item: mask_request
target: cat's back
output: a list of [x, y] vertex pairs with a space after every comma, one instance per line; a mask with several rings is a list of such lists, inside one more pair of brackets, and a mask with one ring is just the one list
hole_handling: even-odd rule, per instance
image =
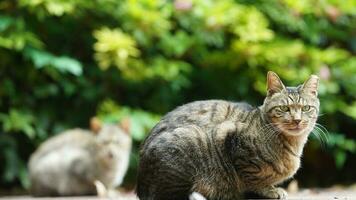
[[35, 152], [31, 155], [29, 163], [29, 167], [30, 171], [36, 169], [38, 164], [42, 162], [39, 162], [51, 154], [59, 154], [63, 152], [67, 149], [69, 151], [75, 149], [78, 151], [84, 150], [88, 146], [94, 145], [95, 141], [95, 137], [93, 133], [89, 131], [82, 129], [77, 128], [75, 129], [68, 130], [50, 138], [41, 144]]
[[200, 115], [209, 113], [210, 114], [215, 113], [213, 114], [217, 114], [215, 112], [219, 113], [219, 111], [225, 107], [225, 108], [235, 103], [223, 100], [201, 100], [199, 101], [195, 101], [179, 106], [165, 115], [162, 120], [167, 119], [172, 119], [176, 117], [188, 115], [197, 117]]
[[205, 100], [201, 101], [196, 101], [189, 103], [183, 105], [178, 107], [164, 116], [161, 121], [176, 121], [186, 123], [187, 121], [193, 123], [199, 120], [207, 120], [210, 122], [220, 122], [228, 119], [235, 113], [241, 111], [248, 111], [254, 109], [251, 105], [241, 102], [234, 102], [222, 100]]
[[95, 149], [95, 134], [89, 131], [77, 128], [65, 131], [43, 142], [35, 152], [31, 155], [28, 166], [29, 168], [29, 173], [31, 184], [31, 193], [36, 196], [57, 195], [75, 194], [87, 189], [87, 188], [69, 176], [69, 171], [73, 168], [73, 163], [77, 160], [89, 160], [93, 153], [91, 149]]
[[240, 102], [234, 102], [222, 100], [204, 100], [202, 101], [196, 101], [189, 103], [183, 105], [178, 107], [165, 115], [160, 121], [152, 130], [145, 143], [149, 143], [152, 139], [164, 132], [170, 132], [176, 129], [181, 127], [192, 126], [196, 126], [204, 130], [212, 128], [221, 123], [232, 119], [234, 120], [239, 119], [235, 117], [249, 112], [254, 109], [252, 106], [246, 103]]

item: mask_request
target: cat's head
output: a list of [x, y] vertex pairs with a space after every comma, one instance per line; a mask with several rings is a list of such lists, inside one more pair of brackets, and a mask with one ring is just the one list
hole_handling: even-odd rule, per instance
[[102, 124], [101, 121], [96, 118], [91, 118], [91, 130], [96, 134], [97, 144], [99, 148], [97, 154], [99, 158], [99, 162], [105, 163], [109, 165], [118, 160], [122, 157], [129, 153], [131, 149], [131, 137], [129, 134], [130, 123], [129, 123], [128, 119], [123, 119], [120, 123], [116, 124], [106, 123]]
[[319, 100], [317, 96], [318, 83], [319, 79], [316, 75], [311, 75], [303, 84], [296, 87], [285, 87], [278, 75], [273, 72], [268, 72], [267, 77], [267, 95], [264, 102], [263, 109], [267, 117], [272, 124], [284, 134], [292, 136], [296, 136], [304, 134], [309, 134], [313, 129], [317, 119], [319, 110]]

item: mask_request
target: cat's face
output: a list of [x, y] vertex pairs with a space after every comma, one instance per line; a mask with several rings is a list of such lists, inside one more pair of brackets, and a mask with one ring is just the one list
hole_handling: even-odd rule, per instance
[[130, 135], [117, 125], [113, 124], [104, 124], [101, 128], [97, 136], [97, 141], [100, 148], [100, 149], [98, 153], [99, 158], [101, 159], [100, 162], [107, 163], [108, 165], [112, 165], [112, 163], [117, 161], [119, 160], [129, 152], [130, 152], [131, 146], [131, 139]]
[[270, 71], [267, 76], [267, 96], [264, 102], [264, 110], [272, 125], [276, 127], [284, 134], [294, 136], [305, 134], [309, 134], [313, 129], [317, 119], [319, 110], [319, 100], [317, 96], [318, 80], [317, 76], [313, 75], [303, 84], [296, 87], [285, 87], [277, 75]]

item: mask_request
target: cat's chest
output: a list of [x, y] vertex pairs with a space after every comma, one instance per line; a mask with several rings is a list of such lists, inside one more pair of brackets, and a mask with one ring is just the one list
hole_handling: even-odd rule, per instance
[[288, 153], [281, 153], [283, 154], [278, 157], [278, 159], [269, 161], [261, 162], [263, 163], [261, 169], [261, 178], [267, 182], [267, 184], [277, 184], [282, 182], [287, 179], [292, 177], [296, 172], [300, 166], [300, 158], [295, 156]]
[[254, 155], [245, 160], [238, 170], [241, 177], [244, 181], [247, 187], [257, 187], [255, 188], [265, 187], [269, 185], [274, 185], [280, 183], [294, 175], [298, 169], [300, 165], [300, 158], [286, 152], [282, 152], [276, 153], [271, 154], [263, 151], [256, 151]]

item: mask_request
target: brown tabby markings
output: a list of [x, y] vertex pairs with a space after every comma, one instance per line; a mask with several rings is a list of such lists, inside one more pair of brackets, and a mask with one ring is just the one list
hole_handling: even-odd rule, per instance
[[303, 85], [296, 87], [285, 87], [276, 74], [269, 72], [267, 78], [268, 89], [266, 98], [262, 106], [254, 108], [247, 104], [215, 100], [193, 102], [179, 107], [166, 115], [153, 129], [143, 145], [141, 150], [137, 190], [140, 200], [187, 200], [190, 193], [197, 192], [212, 200], [224, 200], [241, 198], [244, 192], [252, 192], [267, 198], [286, 198], [286, 192], [273, 186], [293, 176], [299, 167], [303, 147], [310, 132], [314, 127], [318, 113], [319, 103], [317, 96], [317, 76], [311, 76]]

